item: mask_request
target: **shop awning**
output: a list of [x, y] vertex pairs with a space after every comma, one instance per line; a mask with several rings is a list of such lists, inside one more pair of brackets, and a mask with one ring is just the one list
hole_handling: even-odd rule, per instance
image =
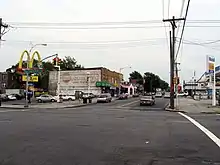
[[109, 82], [103, 81], [97, 81], [96, 83], [96, 87], [111, 87], [111, 84]]

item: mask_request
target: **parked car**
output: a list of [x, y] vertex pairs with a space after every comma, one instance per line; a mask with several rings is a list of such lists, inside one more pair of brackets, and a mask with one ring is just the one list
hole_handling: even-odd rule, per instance
[[107, 102], [106, 103], [113, 101], [112, 100], [111, 94], [107, 93], [104, 93], [100, 95], [97, 99], [97, 103], [103, 102]]
[[124, 94], [120, 94], [118, 98], [119, 100], [128, 99], [128, 95], [123, 93]]
[[81, 97], [86, 98], [95, 98], [96, 96], [92, 93], [83, 93], [83, 96]]
[[8, 101], [9, 100], [7, 95], [5, 94], [0, 94], [0, 97], [1, 101]]
[[74, 101], [75, 99], [75, 95], [61, 95], [61, 96], [64, 102], [65, 101]]
[[[170, 98], [170, 92], [165, 92], [164, 97], [165, 98]], [[175, 94], [177, 93], [174, 93], [174, 97], [175, 99], [177, 95]]]
[[140, 94], [136, 93], [132, 96], [135, 97], [139, 97], [139, 95]]
[[164, 97], [165, 98], [170, 98], [170, 92], [165, 92]]
[[40, 103], [43, 102], [56, 102], [57, 101], [56, 98], [51, 95], [42, 95], [38, 97], [36, 97], [36, 101]]
[[16, 96], [12, 94], [10, 95], [8, 95], [8, 100], [17, 100]]
[[12, 99], [9, 98], [11, 100], [15, 100], [14, 98], [15, 96], [16, 100], [19, 100], [20, 100], [24, 98], [25, 97], [20, 94], [11, 94], [9, 95], [8, 94], [8, 98], [10, 96]]
[[162, 97], [163, 96], [162, 92], [156, 92], [155, 97]]
[[155, 103], [155, 99], [153, 95], [143, 95], [140, 99], [140, 106], [145, 105], [154, 105]]

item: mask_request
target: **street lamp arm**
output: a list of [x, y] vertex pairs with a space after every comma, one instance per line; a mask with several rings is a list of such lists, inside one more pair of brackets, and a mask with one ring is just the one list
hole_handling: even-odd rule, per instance
[[42, 45], [43, 46], [47, 46], [47, 44], [37, 44], [33, 45], [30, 49], [29, 51], [30, 53], [33, 49], [34, 48], [37, 46]]
[[120, 73], [123, 69], [130, 68], [132, 67], [130, 66], [125, 66], [127, 67], [123, 67], [119, 69], [120, 71]]
[[49, 58], [56, 56], [58, 56], [58, 54], [55, 54], [48, 56], [42, 59], [41, 62]]

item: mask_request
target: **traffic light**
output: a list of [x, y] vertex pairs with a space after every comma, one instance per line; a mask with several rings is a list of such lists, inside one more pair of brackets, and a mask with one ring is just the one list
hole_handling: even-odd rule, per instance
[[177, 85], [180, 84], [180, 80], [178, 76], [177, 79]]
[[59, 57], [55, 57], [53, 60], [53, 65], [57, 66], [58, 65], [60, 64], [61, 60]]

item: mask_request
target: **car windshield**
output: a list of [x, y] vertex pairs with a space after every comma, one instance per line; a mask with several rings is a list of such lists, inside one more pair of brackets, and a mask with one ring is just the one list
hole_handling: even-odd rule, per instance
[[143, 98], [148, 99], [152, 99], [152, 96], [148, 95], [144, 96], [143, 97]]
[[108, 96], [106, 95], [100, 95], [99, 98], [106, 98]]

